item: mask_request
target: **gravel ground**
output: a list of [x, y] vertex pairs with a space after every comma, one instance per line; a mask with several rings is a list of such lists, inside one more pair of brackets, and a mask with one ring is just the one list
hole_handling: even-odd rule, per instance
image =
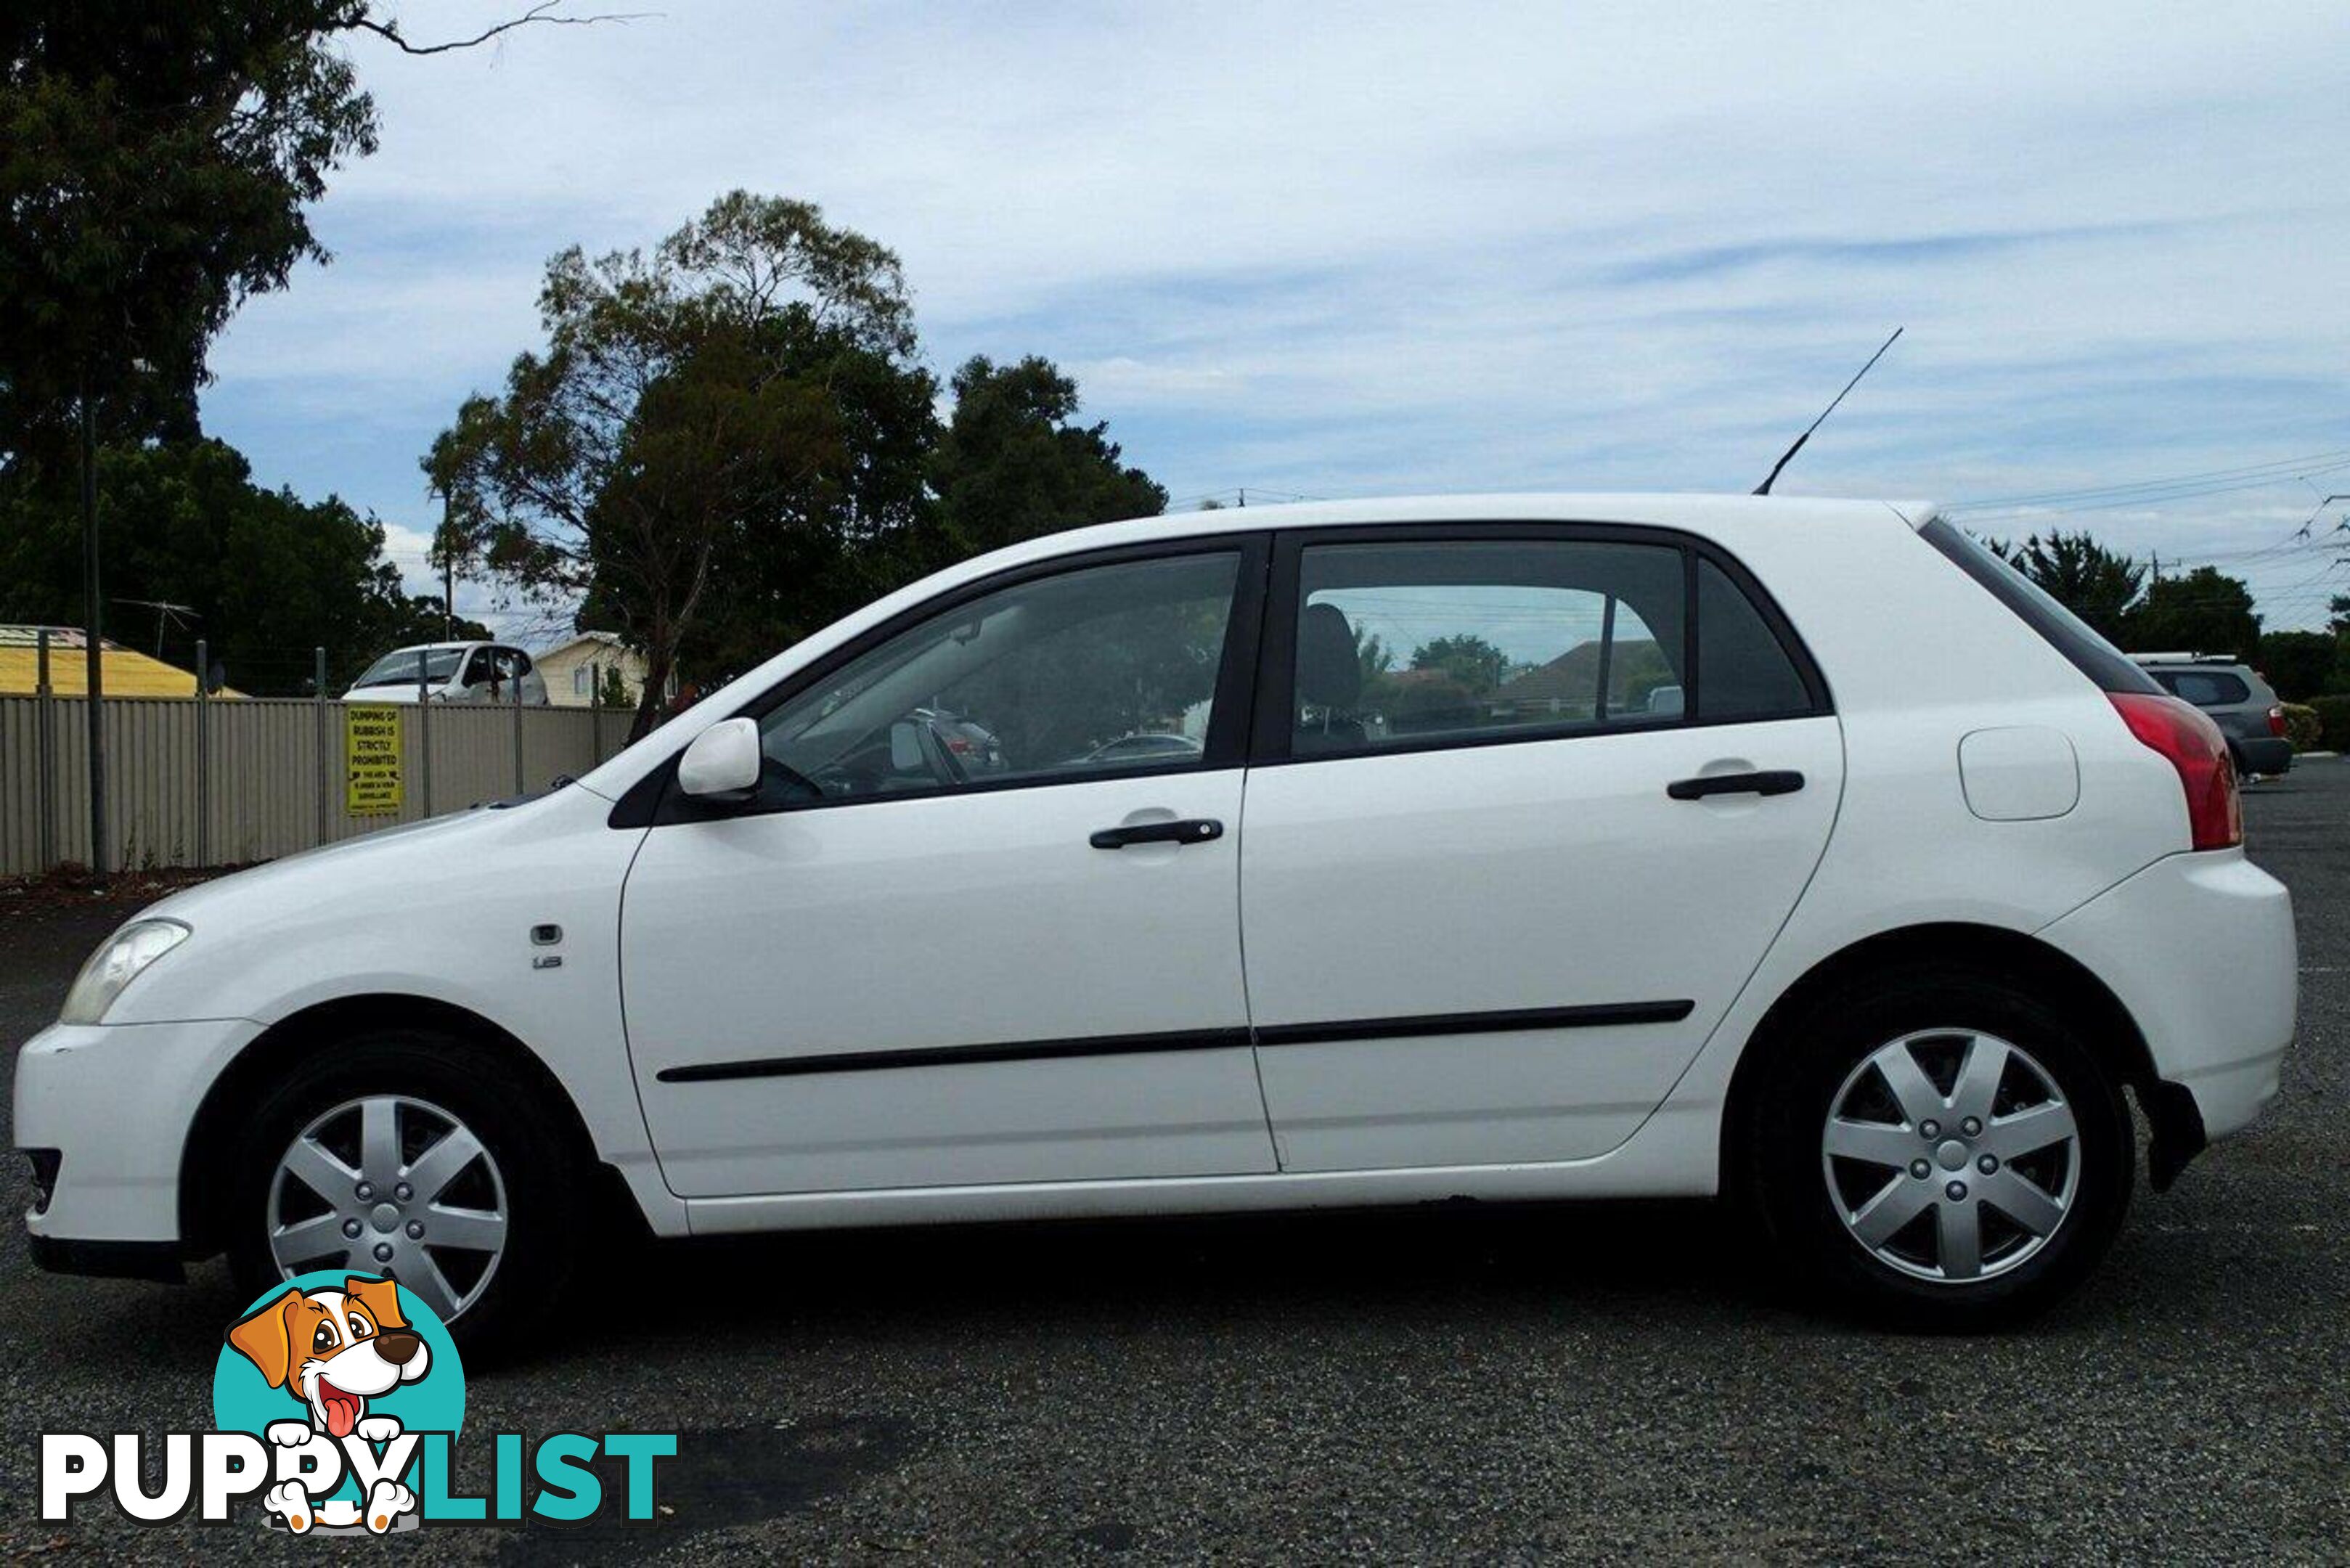
[[[2029, 1333], [1976, 1341], [1901, 1338], [1802, 1316], [1743, 1282], [1732, 1238], [1710, 1206], [1591, 1206], [862, 1234], [664, 1250], [598, 1285], [535, 1360], [470, 1379], [470, 1430], [681, 1430], [682, 1455], [662, 1470], [660, 1521], [607, 1532], [433, 1530], [372, 1547], [411, 1560], [706, 1562], [777, 1559], [1786, 1557], [1966, 1560], [2339, 1558], [2350, 1553], [2349, 1163], [2324, 1122], [2350, 1103], [2350, 763], [2322, 762], [2250, 793], [2251, 853], [2293, 886], [2301, 919], [2303, 1033], [2279, 1101], [2254, 1131], [2204, 1156], [2168, 1196], [2141, 1192], [2126, 1231], [2092, 1287]], [[0, 1555], [224, 1556], [288, 1550], [255, 1528], [134, 1530], [101, 1509], [63, 1530], [36, 1519], [36, 1433], [203, 1427], [213, 1351], [237, 1305], [216, 1263], [185, 1289], [43, 1276], [12, 1246], [0, 1267], [6, 1442], [0, 1449]], [[76, 963], [120, 912], [39, 900], [0, 910], [0, 1040], [25, 1037], [51, 1015]], [[21, 1210], [27, 1185], [11, 1158], [0, 1208]]]

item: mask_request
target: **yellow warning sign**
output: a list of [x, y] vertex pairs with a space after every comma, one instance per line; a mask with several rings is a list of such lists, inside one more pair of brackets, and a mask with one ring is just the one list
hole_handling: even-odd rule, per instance
[[345, 708], [346, 739], [347, 811], [353, 815], [397, 815], [402, 806], [402, 709], [386, 705], [351, 705]]

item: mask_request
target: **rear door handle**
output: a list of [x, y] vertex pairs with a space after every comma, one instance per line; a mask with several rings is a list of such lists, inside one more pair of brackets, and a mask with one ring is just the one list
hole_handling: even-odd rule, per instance
[[1794, 770], [1773, 770], [1698, 776], [1669, 783], [1666, 793], [1674, 800], [1696, 800], [1717, 794], [1743, 794], [1776, 795], [1793, 793], [1804, 787], [1804, 775]]
[[1097, 849], [1118, 850], [1130, 846], [1155, 843], [1196, 844], [1216, 840], [1223, 835], [1223, 825], [1216, 819], [1182, 819], [1100, 829], [1090, 834], [1089, 844]]

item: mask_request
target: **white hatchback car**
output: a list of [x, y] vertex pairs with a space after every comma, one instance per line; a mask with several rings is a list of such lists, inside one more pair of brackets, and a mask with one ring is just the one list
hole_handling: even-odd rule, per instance
[[[36, 1168], [35, 1255], [59, 1270], [168, 1273], [222, 1249], [249, 1285], [324, 1264], [390, 1271], [479, 1336], [537, 1312], [619, 1207], [662, 1236], [1012, 1217], [1726, 1192], [1749, 1199], [1783, 1263], [1833, 1298], [1936, 1327], [2011, 1321], [2083, 1278], [2122, 1223], [2137, 1159], [2126, 1088], [2151, 1123], [2155, 1186], [2269, 1099], [2294, 1028], [2295, 946], [2287, 892], [2243, 857], [2233, 770], [2212, 724], [1927, 508], [1790, 499], [1593, 496], [1446, 499], [1202, 514], [1072, 531], [969, 562], [893, 595], [777, 657], [567, 788], [286, 860], [172, 896], [108, 940], [16, 1068], [15, 1135]], [[930, 714], [983, 724], [1002, 755], [971, 770]], [[1121, 750], [1120, 736], [1198, 733], [1197, 750]]]

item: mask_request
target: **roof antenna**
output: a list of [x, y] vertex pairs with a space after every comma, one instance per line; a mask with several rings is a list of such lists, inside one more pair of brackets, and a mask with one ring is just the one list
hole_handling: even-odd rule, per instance
[[1770, 494], [1774, 483], [1788, 463], [1803, 448], [1809, 438], [1899, 337], [1905, 328], [1898, 327], [1892, 334], [1822, 412], [1777, 461], [1767, 477], [1752, 493], [1760, 496]]

